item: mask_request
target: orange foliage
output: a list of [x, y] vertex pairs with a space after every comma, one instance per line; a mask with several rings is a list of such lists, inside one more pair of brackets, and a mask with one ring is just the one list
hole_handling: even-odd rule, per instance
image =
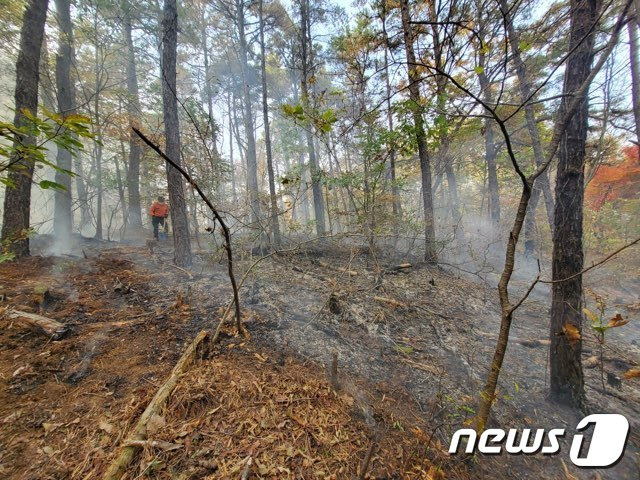
[[631, 146], [623, 148], [622, 152], [625, 158], [619, 163], [614, 165], [606, 164], [600, 165], [597, 169], [593, 178], [587, 187], [585, 194], [585, 200], [593, 209], [598, 210], [607, 202], [622, 198], [631, 198], [636, 197], [640, 188], [640, 161], [639, 157], [638, 146]]

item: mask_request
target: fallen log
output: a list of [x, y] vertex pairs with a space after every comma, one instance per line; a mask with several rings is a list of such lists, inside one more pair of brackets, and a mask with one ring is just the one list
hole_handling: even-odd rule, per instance
[[405, 273], [412, 269], [413, 265], [409, 263], [402, 263], [397, 265], [389, 267], [385, 270], [385, 273], [390, 274], [395, 274], [403, 272]]
[[69, 330], [67, 326], [50, 318], [39, 315], [18, 310], [10, 310], [5, 314], [10, 318], [32, 327], [55, 340], [61, 339]]
[[160, 387], [140, 417], [133, 430], [124, 442], [120, 452], [110, 465], [103, 476], [103, 480], [119, 480], [124, 474], [136, 455], [141, 449], [144, 441], [147, 440], [147, 423], [151, 417], [164, 407], [168, 398], [177, 384], [179, 378], [193, 362], [198, 348], [208, 336], [208, 331], [201, 331], [189, 345], [184, 352], [174, 367], [170, 375]]

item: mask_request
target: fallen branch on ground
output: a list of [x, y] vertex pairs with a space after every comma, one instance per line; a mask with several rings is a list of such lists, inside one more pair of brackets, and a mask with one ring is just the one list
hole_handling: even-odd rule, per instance
[[36, 327], [37, 330], [55, 340], [62, 338], [69, 330], [67, 326], [50, 318], [35, 314], [16, 310], [11, 310], [6, 313], [8, 317], [31, 327]]
[[110, 465], [103, 476], [103, 480], [119, 480], [124, 474], [136, 455], [142, 447], [143, 443], [146, 439], [147, 424], [150, 418], [164, 407], [170, 395], [177, 384], [179, 378], [193, 362], [198, 348], [208, 336], [208, 331], [201, 331], [186, 349], [174, 367], [171, 373], [156, 393], [140, 417], [132, 432], [124, 442], [120, 452]]

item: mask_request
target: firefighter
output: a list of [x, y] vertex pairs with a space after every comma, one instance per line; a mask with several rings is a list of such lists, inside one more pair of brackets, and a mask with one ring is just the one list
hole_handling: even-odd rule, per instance
[[165, 227], [165, 221], [169, 214], [169, 207], [167, 203], [165, 203], [165, 199], [163, 196], [159, 196], [156, 201], [154, 201], [150, 208], [149, 212], [152, 218], [153, 233], [154, 239], [159, 240], [159, 226]]

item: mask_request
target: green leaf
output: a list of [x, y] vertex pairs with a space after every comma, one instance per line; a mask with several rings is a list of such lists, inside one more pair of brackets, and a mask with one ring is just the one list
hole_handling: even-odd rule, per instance
[[596, 324], [592, 324], [592, 328], [597, 332], [602, 334], [606, 333], [605, 332], [609, 327], [602, 325]]
[[520, 41], [518, 46], [520, 51], [522, 52], [526, 52], [532, 48], [532, 45], [529, 43], [524, 41]]
[[414, 349], [410, 346], [400, 345], [395, 345], [393, 349], [399, 353], [401, 353], [407, 355], [413, 353]]
[[474, 70], [476, 74], [480, 75], [484, 73], [484, 68], [480, 66], [476, 66], [475, 68], [474, 66]]
[[43, 189], [53, 189], [61, 191], [65, 191], [67, 190], [65, 186], [53, 181], [45, 180], [43, 180], [39, 182], [39, 186]]

